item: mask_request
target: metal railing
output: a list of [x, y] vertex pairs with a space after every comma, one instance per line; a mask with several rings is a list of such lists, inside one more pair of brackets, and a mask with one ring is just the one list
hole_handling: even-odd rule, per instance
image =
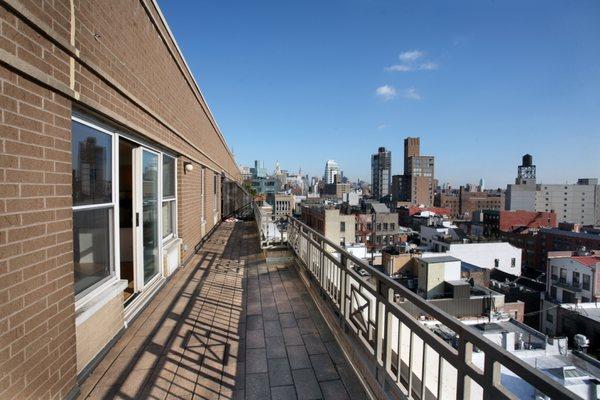
[[[264, 248], [285, 245], [287, 242], [287, 237], [285, 231], [278, 222], [274, 220], [272, 207], [269, 204], [259, 205], [255, 201], [253, 204], [254, 217], [259, 231], [261, 247]], [[285, 222], [287, 226], [287, 219]]]
[[[517, 395], [508, 391], [501, 383], [502, 372], [509, 370], [515, 375], [529, 384], [530, 396], [541, 399], [571, 399], [575, 397], [573, 393], [531, 365], [490, 341], [473, 328], [444, 312], [386, 275], [353, 256], [337, 245], [296, 219], [290, 218], [287, 230], [287, 239], [301, 265], [320, 289], [339, 319], [341, 325], [363, 354], [370, 370], [375, 370], [378, 383], [384, 391], [397, 396], [420, 399], [469, 399], [473, 398], [494, 399], [518, 399]], [[453, 347], [403, 308], [400, 300], [408, 302], [454, 332], [458, 337], [458, 346]], [[361, 276], [358, 270], [367, 270], [369, 277]], [[484, 355], [478, 354], [478, 364], [474, 362], [474, 351]]]

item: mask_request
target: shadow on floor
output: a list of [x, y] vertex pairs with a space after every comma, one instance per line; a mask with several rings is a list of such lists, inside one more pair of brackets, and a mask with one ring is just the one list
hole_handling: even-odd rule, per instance
[[161, 399], [262, 399], [365, 398], [363, 390], [293, 268], [283, 265], [267, 265], [259, 247], [256, 225], [252, 222], [223, 223], [203, 246], [190, 264], [175, 275], [151, 302], [82, 385], [82, 398]]

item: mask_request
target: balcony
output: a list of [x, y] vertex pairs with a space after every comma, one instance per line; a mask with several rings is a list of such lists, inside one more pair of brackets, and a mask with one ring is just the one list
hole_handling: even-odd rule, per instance
[[284, 264], [267, 264], [260, 247], [255, 222], [223, 222], [197, 253], [192, 263], [178, 271], [127, 330], [83, 383], [79, 398], [164, 399], [276, 399], [341, 398], [364, 399], [365, 393], [358, 377], [346, 359], [295, 270]]
[[580, 283], [576, 282], [570, 283], [564, 279], [560, 279], [556, 282], [554, 282], [554, 285], [563, 289], [567, 290], [571, 292], [577, 293], [582, 291], [582, 286]]
[[[279, 249], [266, 251], [260, 248], [260, 235], [254, 222], [224, 222], [197, 252], [193, 261], [175, 275], [124, 333], [81, 386], [80, 398], [177, 399], [216, 398], [225, 399], [412, 398], [423, 399], [518, 398], [502, 386], [504, 369], [509, 369], [530, 385], [533, 393], [544, 393], [554, 399], [572, 398], [571, 392], [540, 371], [489, 341], [475, 330], [464, 325], [383, 274], [367, 266], [295, 219], [290, 221]], [[398, 297], [411, 303], [459, 334], [458, 347], [452, 346], [399, 306]], [[474, 362], [474, 352], [484, 353], [484, 364]], [[362, 268], [371, 276], [366, 280], [357, 273]]]

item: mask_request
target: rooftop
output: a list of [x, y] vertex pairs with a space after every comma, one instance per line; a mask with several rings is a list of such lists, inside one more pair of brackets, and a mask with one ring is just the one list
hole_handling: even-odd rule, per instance
[[572, 259], [584, 265], [589, 266], [589, 267], [594, 266], [598, 263], [600, 263], [600, 256], [573, 256]]
[[452, 262], [456, 261], [460, 262], [460, 260], [454, 257], [450, 256], [437, 256], [433, 257], [425, 257], [420, 259], [425, 263], [430, 264], [439, 263]]

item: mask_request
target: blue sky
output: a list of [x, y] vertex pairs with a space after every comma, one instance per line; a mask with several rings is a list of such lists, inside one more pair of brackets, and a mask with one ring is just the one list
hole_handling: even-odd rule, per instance
[[531, 152], [537, 165], [538, 181], [560, 183], [582, 177], [600, 177], [600, 1], [371, 1], [367, 0], [245, 1], [214, 0], [208, 1], [160, 1], [160, 6], [239, 164], [250, 165], [254, 159], [262, 159], [270, 170], [278, 159], [282, 168], [297, 171], [300, 166], [311, 175], [322, 174], [326, 159], [336, 159], [347, 177], [370, 180], [370, 155], [381, 145], [393, 150], [393, 174], [402, 173], [403, 137], [420, 135], [422, 154], [436, 156], [436, 178], [458, 185], [485, 177], [487, 186], [503, 186], [513, 181], [522, 153]]

